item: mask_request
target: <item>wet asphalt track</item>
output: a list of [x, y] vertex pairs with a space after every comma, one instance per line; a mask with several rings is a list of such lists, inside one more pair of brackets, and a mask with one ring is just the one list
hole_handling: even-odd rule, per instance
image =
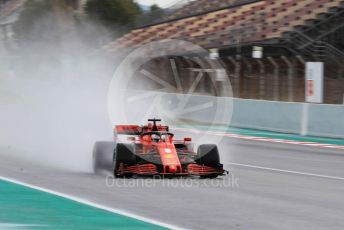
[[135, 179], [110, 181], [110, 187], [106, 185], [105, 175], [100, 175], [81, 173], [69, 173], [38, 166], [30, 165], [7, 159], [0, 159], [0, 175], [45, 188], [86, 199], [100, 204], [171, 224], [180, 227], [190, 229], [337, 229], [344, 230], [344, 151], [340, 151], [282, 144], [257, 142], [224, 138], [220, 145], [221, 156], [226, 168], [234, 175], [212, 181], [195, 179], [185, 180], [170, 179], [164, 180]]

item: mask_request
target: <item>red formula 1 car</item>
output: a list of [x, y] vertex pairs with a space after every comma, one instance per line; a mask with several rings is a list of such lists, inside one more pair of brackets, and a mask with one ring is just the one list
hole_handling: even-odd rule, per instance
[[[174, 140], [174, 134], [169, 132], [170, 127], [156, 124], [162, 120], [158, 119], [149, 119], [149, 124], [144, 126], [128, 125], [120, 125], [115, 127], [115, 143], [97, 142], [94, 149], [94, 167], [95, 171], [106, 168], [112, 168], [115, 177], [129, 177], [135, 175], [147, 175], [180, 176], [194, 175], [203, 178], [215, 178], [226, 173], [221, 163], [217, 146], [209, 144], [199, 146], [197, 152], [193, 152], [193, 146], [191, 138], [185, 138], [182, 140]], [[113, 159], [108, 159], [110, 151]]]

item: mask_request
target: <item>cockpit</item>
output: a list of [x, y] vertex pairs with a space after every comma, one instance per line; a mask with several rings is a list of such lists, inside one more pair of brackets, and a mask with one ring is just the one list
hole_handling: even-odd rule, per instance
[[166, 132], [162, 132], [156, 131], [155, 132], [151, 131], [153, 132], [148, 132], [141, 134], [141, 138], [145, 141], [151, 141], [156, 143], [163, 142], [172, 142], [173, 140], [174, 134]]

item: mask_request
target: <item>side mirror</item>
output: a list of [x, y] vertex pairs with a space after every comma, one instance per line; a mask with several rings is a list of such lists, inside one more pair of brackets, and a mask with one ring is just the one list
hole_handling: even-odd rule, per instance
[[191, 142], [192, 140], [192, 138], [190, 137], [185, 137], [184, 140], [184, 142]]

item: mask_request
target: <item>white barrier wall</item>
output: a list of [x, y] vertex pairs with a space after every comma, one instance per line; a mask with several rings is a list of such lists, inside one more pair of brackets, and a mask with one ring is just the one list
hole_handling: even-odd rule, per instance
[[310, 104], [309, 107], [308, 116], [307, 135], [318, 136], [330, 137], [337, 138], [344, 138], [344, 105], [326, 105]]
[[[313, 104], [299, 103], [281, 102], [258, 100], [236, 99], [226, 99], [222, 98], [220, 103], [233, 103], [232, 119], [230, 123], [232, 127], [245, 128], [272, 131], [302, 135], [336, 138], [344, 138], [344, 105], [333, 105]], [[212, 115], [212, 110], [207, 113], [193, 115], [189, 114], [188, 119], [192, 119], [200, 122], [209, 120], [206, 114]], [[206, 99], [202, 96], [194, 96], [193, 101], [203, 101]]]
[[[229, 122], [232, 127], [246, 128], [287, 133], [325, 137], [340, 138], [344, 138], [344, 105], [329, 105], [281, 102], [258, 100], [238, 99], [207, 96], [187, 96], [187, 102], [181, 110], [177, 108], [184, 99], [185, 95], [169, 94], [156, 92], [151, 96], [155, 98], [159, 97], [156, 117], [161, 117], [165, 120], [178, 119], [198, 122], [203, 124], [216, 123], [222, 125], [228, 125]], [[139, 100], [141, 106], [131, 105], [130, 112], [135, 117], [142, 119], [144, 116], [140, 114], [140, 110], [146, 112], [146, 109], [140, 108], [148, 108], [152, 103], [152, 98]], [[223, 115], [229, 119], [232, 118], [230, 122], [226, 119], [223, 119]], [[197, 108], [195, 111], [191, 112], [193, 108]], [[160, 111], [165, 111], [161, 115]]]
[[267, 101], [252, 100], [238, 99], [234, 99], [233, 115], [232, 116], [231, 126], [244, 128], [248, 128], [281, 132], [292, 133], [299, 133], [301, 128], [302, 110], [301, 104], [293, 103], [286, 103]]
[[231, 125], [235, 127], [248, 128], [298, 134], [303, 135], [338, 138], [344, 138], [344, 105], [334, 105], [312, 104], [299, 103], [279, 102], [252, 100], [234, 99], [234, 107]]

